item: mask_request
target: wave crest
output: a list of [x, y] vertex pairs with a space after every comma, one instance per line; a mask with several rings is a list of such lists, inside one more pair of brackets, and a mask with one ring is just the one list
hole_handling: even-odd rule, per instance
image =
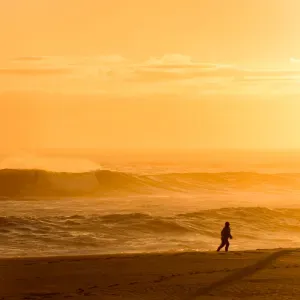
[[300, 174], [295, 173], [277, 174], [248, 173], [244, 172], [206, 173], [177, 173], [146, 175], [142, 175], [104, 170], [100, 170], [81, 173], [52, 172], [41, 170], [26, 170], [4, 169], [0, 171], [0, 197], [35, 196], [106, 196], [118, 194], [147, 194], [159, 191], [182, 192], [195, 191], [195, 192], [230, 189], [247, 190], [255, 189], [255, 191], [269, 189], [299, 189], [300, 185]]

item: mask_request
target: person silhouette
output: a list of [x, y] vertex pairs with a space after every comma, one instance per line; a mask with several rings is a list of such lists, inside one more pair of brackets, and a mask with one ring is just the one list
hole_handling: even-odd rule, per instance
[[227, 252], [230, 246], [229, 239], [232, 239], [231, 231], [230, 227], [230, 223], [228, 222], [226, 222], [224, 227], [221, 232], [221, 243], [217, 250], [219, 252], [225, 245], [225, 251]]

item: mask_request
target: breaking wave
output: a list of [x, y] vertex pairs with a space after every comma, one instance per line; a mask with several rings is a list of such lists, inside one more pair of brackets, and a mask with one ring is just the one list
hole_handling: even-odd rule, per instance
[[173, 173], [145, 175], [104, 170], [93, 171], [82, 173], [52, 172], [41, 170], [28, 170], [2, 169], [0, 172], [0, 197], [53, 196], [102, 196], [129, 194], [150, 194], [159, 191], [179, 192], [194, 191], [213, 191], [233, 189], [238, 190], [248, 190], [255, 189], [256, 191], [268, 189], [269, 191], [281, 189], [294, 189], [299, 190], [300, 186], [300, 174], [296, 173], [289, 173], [267, 174], [260, 173], [238, 172], [202, 173]]

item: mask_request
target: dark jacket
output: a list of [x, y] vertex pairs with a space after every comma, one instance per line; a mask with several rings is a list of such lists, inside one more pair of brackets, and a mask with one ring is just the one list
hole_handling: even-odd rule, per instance
[[232, 238], [231, 233], [230, 227], [224, 227], [222, 231], [221, 232], [221, 238], [223, 239], [227, 239]]

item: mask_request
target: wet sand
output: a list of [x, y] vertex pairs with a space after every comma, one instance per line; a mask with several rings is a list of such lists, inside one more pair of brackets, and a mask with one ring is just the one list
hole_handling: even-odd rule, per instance
[[274, 250], [265, 250], [218, 253], [207, 252], [203, 253], [196, 252], [186, 253], [156, 254], [142, 254], [78, 257], [33, 258], [19, 259], [0, 259], [0, 299], [36, 300], [49, 299], [107, 299], [111, 300], [120, 299], [133, 300], [140, 299], [144, 300], [175, 299], [191, 300], [198, 299], [298, 299], [300, 292], [300, 249], [278, 249]]

